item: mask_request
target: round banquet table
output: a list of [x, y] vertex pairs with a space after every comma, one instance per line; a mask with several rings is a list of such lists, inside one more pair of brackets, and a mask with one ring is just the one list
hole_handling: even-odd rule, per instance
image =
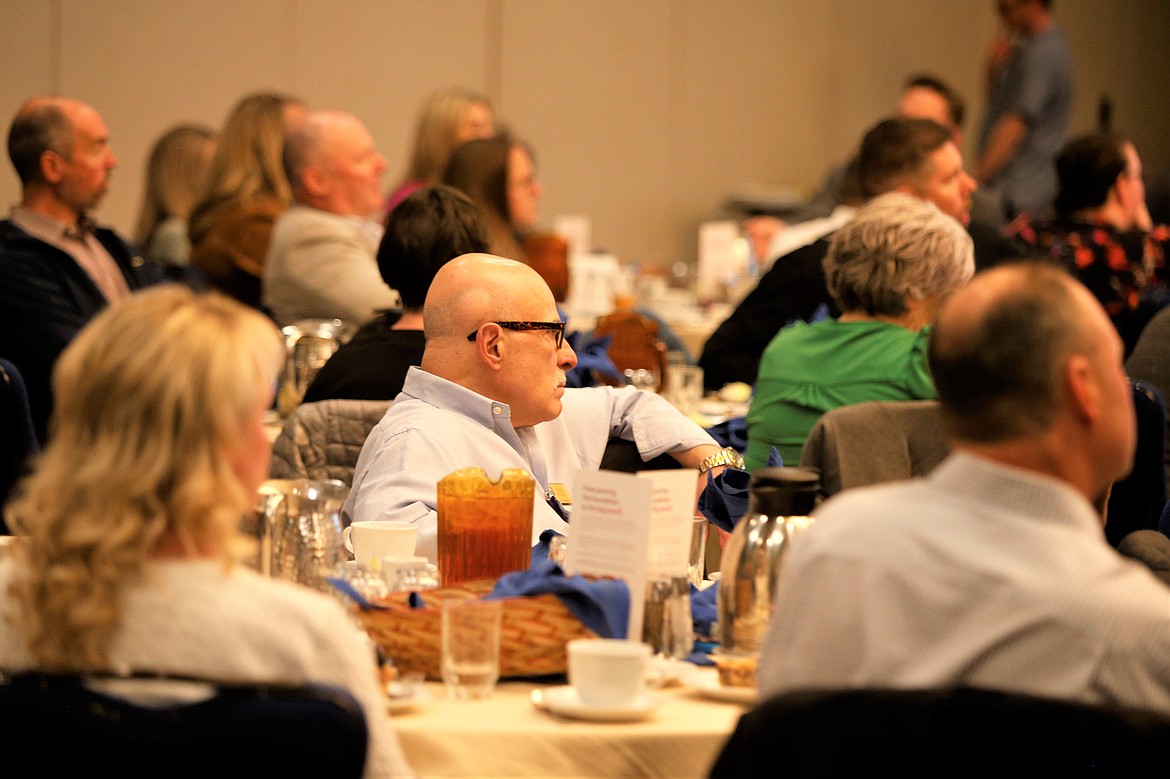
[[674, 779], [705, 776], [746, 707], [740, 704], [706, 699], [686, 686], [674, 685], [653, 691], [667, 700], [642, 722], [600, 722], [569, 720], [536, 708], [529, 699], [533, 688], [553, 686], [503, 680], [489, 699], [472, 701], [449, 700], [440, 682], [426, 682], [430, 699], [415, 709], [391, 715], [391, 720], [409, 762], [420, 777], [660, 777]]

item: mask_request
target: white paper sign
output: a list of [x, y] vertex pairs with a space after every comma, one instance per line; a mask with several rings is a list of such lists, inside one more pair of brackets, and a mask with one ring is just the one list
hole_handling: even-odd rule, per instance
[[736, 240], [739, 236], [739, 225], [733, 221], [714, 221], [702, 223], [699, 228], [699, 241], [697, 281], [700, 293], [710, 293], [724, 283], [729, 274], [733, 272], [736, 258], [735, 250]]
[[579, 471], [574, 482], [572, 520], [569, 527], [565, 566], [566, 574], [621, 578], [627, 582], [631, 596], [628, 637], [641, 638], [644, 604], [648, 581], [658, 576], [683, 576], [687, 572], [692, 519], [695, 511], [696, 472], [690, 469], [671, 469], [633, 474], [605, 471]]
[[561, 215], [554, 218], [553, 232], [565, 238], [568, 243], [570, 254], [580, 254], [592, 252], [591, 233], [591, 219], [586, 215]]

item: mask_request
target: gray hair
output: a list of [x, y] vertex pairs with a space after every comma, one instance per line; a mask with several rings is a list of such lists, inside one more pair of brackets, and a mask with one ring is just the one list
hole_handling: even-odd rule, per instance
[[833, 236], [828, 253], [823, 263], [829, 291], [842, 312], [863, 312], [870, 315], [898, 316], [907, 312], [907, 299], [923, 299], [952, 292], [965, 284], [974, 274], [973, 242], [966, 231], [956, 220], [944, 214], [932, 203], [898, 192], [890, 192], [871, 199]]

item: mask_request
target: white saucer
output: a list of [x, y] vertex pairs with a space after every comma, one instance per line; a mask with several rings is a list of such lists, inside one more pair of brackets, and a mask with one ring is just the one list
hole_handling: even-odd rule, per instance
[[413, 709], [431, 700], [431, 693], [420, 684], [413, 693], [408, 695], [391, 697], [387, 695], [387, 710], [392, 714], [402, 713]]
[[600, 706], [588, 705], [581, 701], [575, 689], [568, 685], [556, 687], [532, 690], [531, 699], [536, 707], [564, 717], [583, 720], [613, 722], [639, 721], [648, 717], [665, 702], [664, 698], [651, 694], [643, 694], [628, 705], [620, 706]]
[[695, 667], [695, 669], [683, 679], [683, 683], [702, 696], [710, 699], [747, 705], [753, 705], [758, 702], [759, 698], [758, 690], [754, 687], [730, 687], [721, 685], [717, 673], [714, 669]]

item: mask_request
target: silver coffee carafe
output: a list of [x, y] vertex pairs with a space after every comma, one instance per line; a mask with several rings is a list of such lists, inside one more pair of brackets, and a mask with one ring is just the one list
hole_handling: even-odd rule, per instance
[[757, 655], [772, 612], [772, 601], [785, 553], [793, 536], [813, 521], [809, 516], [816, 503], [819, 478], [815, 471], [794, 467], [775, 467], [758, 470], [751, 475], [747, 512], [736, 525], [723, 551], [717, 605], [719, 650], [723, 655]]

